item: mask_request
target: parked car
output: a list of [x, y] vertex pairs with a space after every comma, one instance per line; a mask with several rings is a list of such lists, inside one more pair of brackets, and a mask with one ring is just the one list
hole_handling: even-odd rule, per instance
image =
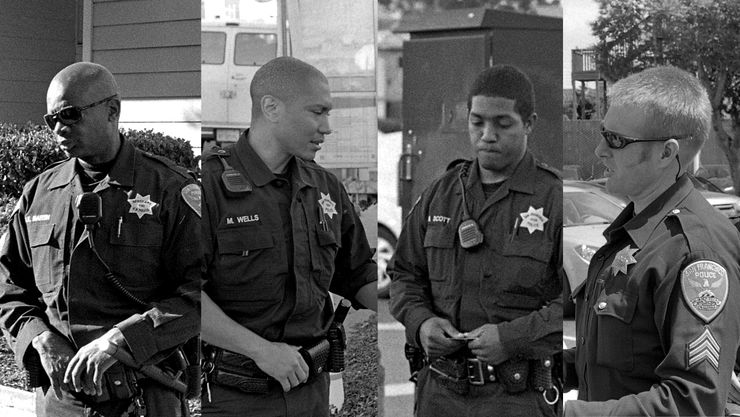
[[[568, 295], [586, 279], [589, 263], [593, 255], [605, 242], [603, 232], [613, 221], [626, 205], [623, 201], [605, 192], [602, 186], [591, 182], [564, 180], [563, 193], [563, 266], [565, 277], [564, 283], [565, 289], [564, 294]], [[564, 301], [564, 315], [569, 317], [574, 315], [574, 303], [567, 297]]]

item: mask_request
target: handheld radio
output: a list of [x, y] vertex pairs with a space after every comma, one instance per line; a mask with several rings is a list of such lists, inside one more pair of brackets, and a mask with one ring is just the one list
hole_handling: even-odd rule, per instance
[[458, 227], [458, 234], [460, 241], [461, 247], [467, 250], [474, 249], [483, 243], [484, 237], [477, 222], [470, 216], [468, 209], [465, 192], [465, 185], [462, 178], [467, 176], [469, 164], [465, 163], [462, 168], [458, 179], [461, 187], [463, 211], [463, 220]]

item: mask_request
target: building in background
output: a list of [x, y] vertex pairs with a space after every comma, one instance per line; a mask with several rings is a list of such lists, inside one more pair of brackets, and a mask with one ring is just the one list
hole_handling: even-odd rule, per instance
[[131, 2], [92, 0], [56, 1], [19, 1], [0, 0], [0, 52], [4, 58], [0, 62], [0, 122], [43, 124], [42, 117], [46, 110], [45, 96], [49, 81], [62, 68], [77, 61], [90, 61], [106, 66], [113, 74], [119, 84], [122, 102], [120, 126], [124, 128], [149, 129], [188, 140], [198, 154], [200, 147], [200, 17], [197, 2], [172, 0], [142, 0]]

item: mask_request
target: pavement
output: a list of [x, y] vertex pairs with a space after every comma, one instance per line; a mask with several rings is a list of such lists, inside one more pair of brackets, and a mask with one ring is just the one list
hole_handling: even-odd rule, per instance
[[381, 363], [385, 372], [385, 377], [383, 402], [384, 415], [396, 417], [413, 416], [413, 404], [414, 384], [409, 381], [409, 366], [404, 356], [405, 328], [391, 316], [389, 312], [387, 299], [379, 299], [378, 306], [378, 340], [381, 357]]
[[34, 393], [26, 391], [18, 389], [0, 385], [0, 416], [5, 417], [35, 417]]

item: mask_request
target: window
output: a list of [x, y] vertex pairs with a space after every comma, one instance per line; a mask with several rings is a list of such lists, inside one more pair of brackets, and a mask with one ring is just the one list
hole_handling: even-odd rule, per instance
[[252, 66], [260, 66], [264, 64], [277, 56], [277, 36], [273, 33], [240, 33], [236, 35], [234, 61], [235, 65]]
[[225, 59], [225, 54], [226, 34], [223, 32], [201, 32], [202, 39], [201, 48], [201, 64], [223, 64]]

